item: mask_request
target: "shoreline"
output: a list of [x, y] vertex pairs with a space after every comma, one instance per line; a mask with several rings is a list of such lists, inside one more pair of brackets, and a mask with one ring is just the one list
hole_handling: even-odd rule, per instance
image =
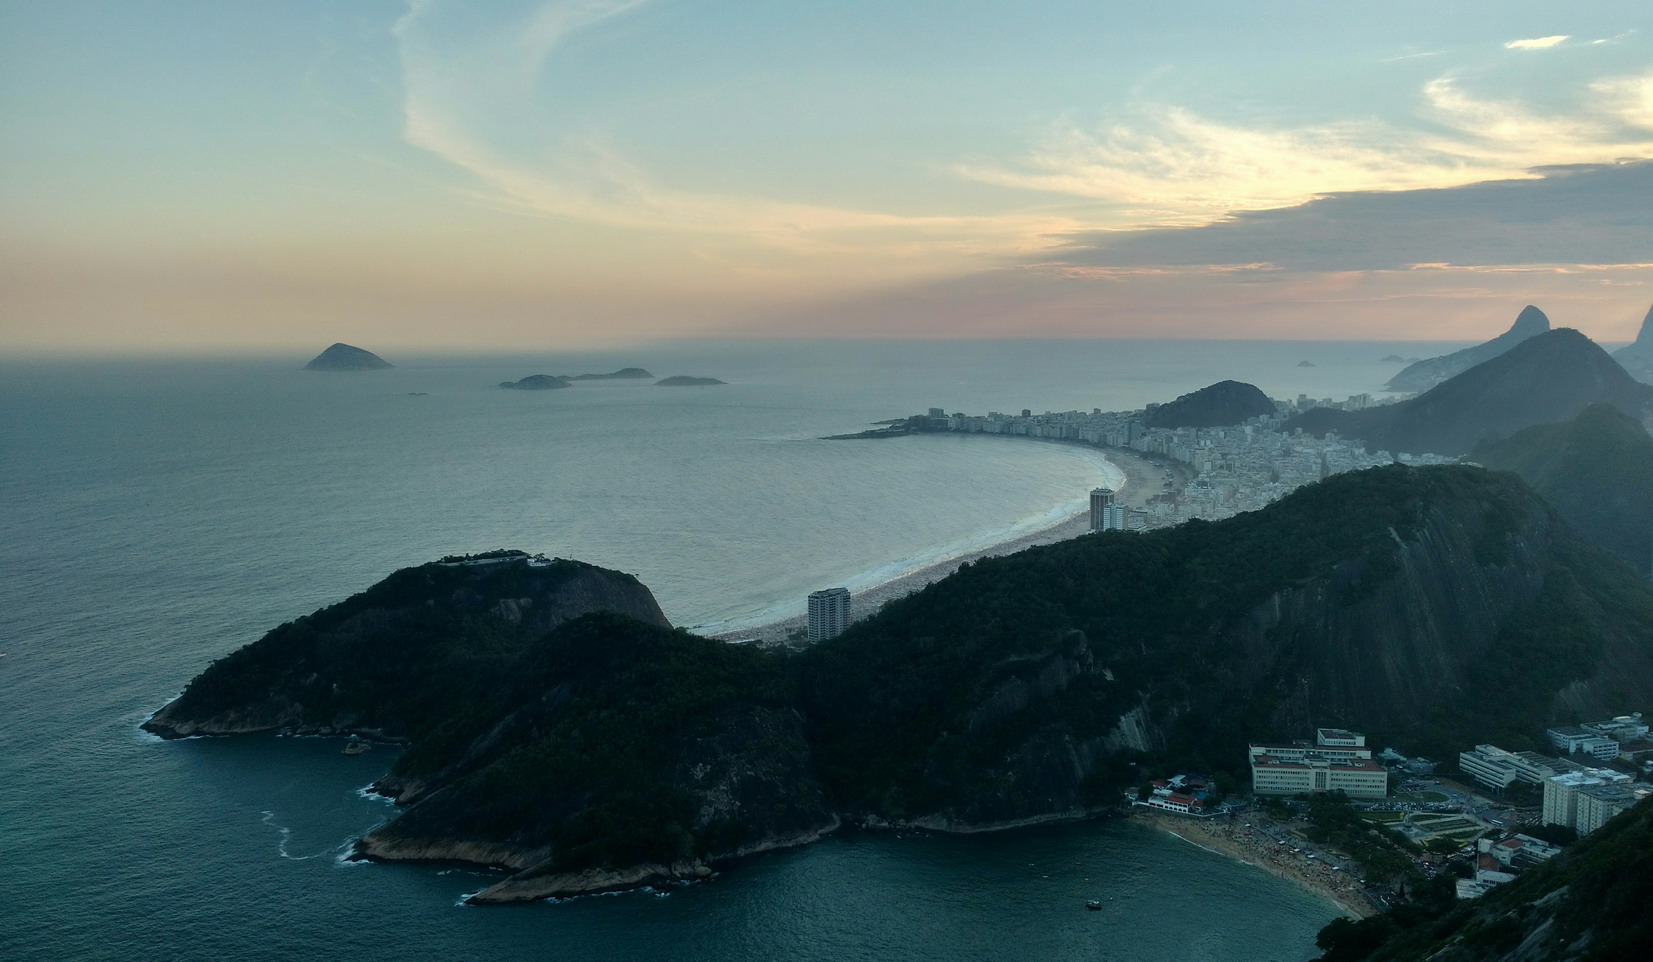
[[[1088, 506], [1054, 524], [924, 566], [853, 593], [852, 622], [859, 621], [876, 613], [885, 604], [914, 593], [956, 572], [960, 566], [987, 558], [1013, 554], [1029, 548], [1069, 540], [1089, 532]], [[1116, 492], [1116, 501], [1135, 510], [1145, 510], [1149, 499], [1165, 491], [1164, 481], [1178, 477], [1174, 470], [1145, 458], [1133, 451], [1109, 448], [1094, 450], [1125, 477], [1124, 485]], [[807, 615], [799, 614], [752, 627], [720, 631], [707, 636], [725, 641], [766, 644], [788, 643], [788, 636], [807, 629]]]
[[[1364, 887], [1346, 873], [1335, 871], [1323, 863], [1305, 859], [1277, 845], [1260, 831], [1245, 836], [1235, 825], [1233, 818], [1223, 819], [1222, 824], [1134, 810], [1129, 817], [1149, 827], [1174, 836], [1203, 849], [1256, 867], [1303, 890], [1325, 898], [1334, 903], [1345, 915], [1359, 919], [1372, 917], [1381, 911], [1365, 893]], [[1256, 825], [1267, 818], [1257, 813], [1248, 813]]]

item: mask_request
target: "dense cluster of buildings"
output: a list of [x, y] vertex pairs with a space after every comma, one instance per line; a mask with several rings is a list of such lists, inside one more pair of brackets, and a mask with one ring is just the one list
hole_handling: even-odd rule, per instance
[[993, 411], [985, 415], [950, 414], [933, 407], [923, 421], [927, 430], [1009, 435], [1067, 441], [1124, 449], [1165, 457], [1182, 465], [1192, 478], [1182, 490], [1155, 499], [1145, 513], [1119, 508], [1119, 529], [1158, 528], [1191, 518], [1214, 520], [1261, 508], [1303, 485], [1340, 473], [1400, 461], [1418, 464], [1450, 463], [1453, 459], [1430, 455], [1393, 455], [1386, 451], [1368, 452], [1361, 443], [1330, 436], [1323, 438], [1283, 430], [1287, 418], [1314, 406], [1356, 410], [1373, 405], [1372, 396], [1362, 394], [1341, 402], [1303, 397], [1294, 402], [1276, 401], [1277, 411], [1231, 427], [1166, 429], [1145, 427], [1147, 416], [1156, 406], [1128, 412], [1080, 411], [1008, 414]]
[[1133, 803], [1138, 806], [1185, 815], [1200, 817], [1217, 814], [1217, 806], [1208, 806], [1207, 802], [1215, 790], [1214, 782], [1204, 776], [1184, 774], [1179, 774], [1167, 779], [1157, 779], [1150, 782], [1148, 794]]
[[1478, 840], [1476, 859], [1470, 877], [1456, 880], [1456, 893], [1458, 898], [1477, 898], [1495, 886], [1513, 880], [1520, 871], [1542, 863], [1560, 853], [1560, 846], [1523, 834], [1518, 833], [1502, 839], [1485, 837]]
[[1259, 795], [1292, 795], [1342, 791], [1352, 798], [1382, 798], [1387, 795], [1389, 771], [1375, 762], [1362, 734], [1339, 729], [1321, 728], [1316, 731], [1316, 742], [1297, 741], [1289, 745], [1252, 744], [1249, 749], [1253, 791]]
[[1612, 818], [1653, 793], [1653, 785], [1638, 782], [1627, 772], [1601, 766], [1602, 762], [1621, 760], [1636, 761], [1645, 751], [1649, 728], [1639, 713], [1596, 722], [1548, 729], [1545, 736], [1565, 756], [1553, 757], [1530, 751], [1511, 752], [1492, 745], [1480, 745], [1459, 755], [1460, 772], [1499, 794], [1521, 784], [1543, 792], [1542, 823], [1570, 827], [1582, 835], [1595, 831]]

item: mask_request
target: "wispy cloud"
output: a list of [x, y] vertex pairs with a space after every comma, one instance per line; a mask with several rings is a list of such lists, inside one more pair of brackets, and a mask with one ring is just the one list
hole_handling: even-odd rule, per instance
[[[1015, 253], [1046, 242], [1042, 238], [1080, 225], [1068, 218], [1036, 214], [993, 216], [910, 216], [809, 204], [758, 196], [686, 190], [663, 184], [611, 146], [601, 131], [565, 129], [554, 112], [554, 94], [540, 88], [548, 61], [577, 35], [650, 5], [651, 0], [570, 0], [543, 4], [516, 19], [454, 27], [456, 6], [444, 0], [410, 0], [407, 11], [394, 27], [403, 73], [404, 138], [410, 143], [472, 174], [479, 184], [473, 193], [482, 202], [531, 212], [643, 230], [738, 236], [801, 252], [877, 253], [898, 258]], [[522, 131], [534, 132], [529, 150], [521, 144]]]
[[1068, 121], [1052, 126], [1041, 144], [1015, 165], [975, 164], [955, 168], [962, 177], [1003, 186], [1090, 198], [1119, 205], [1160, 210], [1159, 225], [1210, 223], [1235, 211], [1291, 207], [1330, 193], [1441, 188], [1498, 180], [1533, 178], [1532, 167], [1653, 157], [1653, 73], [1601, 80], [1585, 88], [1579, 109], [1545, 114], [1519, 103], [1470, 96], [1450, 75], [1433, 80], [1422, 88], [1418, 123], [1410, 127], [1369, 119], [1286, 128], [1259, 128], [1214, 120], [1183, 108], [1148, 104], [1133, 110], [1129, 119], [1093, 131]]
[[1507, 42], [1502, 46], [1506, 49], [1523, 50], [1534, 50], [1554, 47], [1570, 39], [1570, 35], [1555, 35], [1540, 38], [1522, 39]]

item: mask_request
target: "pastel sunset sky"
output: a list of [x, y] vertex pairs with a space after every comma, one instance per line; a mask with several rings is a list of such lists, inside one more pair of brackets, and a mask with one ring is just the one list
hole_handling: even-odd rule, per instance
[[745, 0], [17, 0], [0, 5], [0, 350], [18, 353], [288, 351], [342, 341], [398, 350], [547, 350], [695, 336], [1112, 337], [1483, 339], [1501, 331], [1528, 301], [1599, 340], [1629, 341], [1653, 297], [1653, 8], [1644, 2], [1221, 2]]

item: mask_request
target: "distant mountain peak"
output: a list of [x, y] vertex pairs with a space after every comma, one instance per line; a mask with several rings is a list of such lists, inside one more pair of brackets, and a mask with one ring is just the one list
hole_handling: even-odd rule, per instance
[[1650, 308], [1643, 321], [1636, 340], [1631, 344], [1614, 352], [1613, 356], [1627, 372], [1641, 382], [1653, 384], [1653, 307]]
[[1541, 309], [1529, 304], [1520, 313], [1511, 328], [1507, 331], [1505, 336], [1514, 336], [1523, 340], [1550, 330], [1551, 326], [1550, 320]]
[[1450, 378], [1503, 353], [1531, 338], [1551, 330], [1550, 320], [1538, 307], [1528, 304], [1518, 315], [1511, 327], [1504, 333], [1484, 343], [1452, 353], [1415, 362], [1396, 374], [1388, 383], [1388, 389], [1394, 391], [1424, 392]]

